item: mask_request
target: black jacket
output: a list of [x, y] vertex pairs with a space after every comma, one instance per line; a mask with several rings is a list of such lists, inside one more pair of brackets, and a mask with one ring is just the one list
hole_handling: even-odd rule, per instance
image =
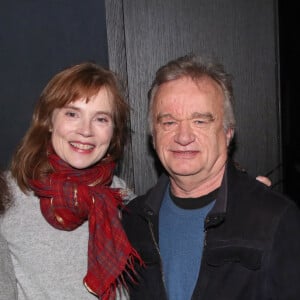
[[[211, 300], [234, 299], [249, 300], [269, 299], [300, 300], [300, 213], [295, 203], [260, 183], [243, 172], [236, 170], [234, 166], [229, 163], [214, 207], [205, 220], [206, 235], [200, 272], [192, 299]], [[145, 267], [136, 266], [139, 276], [137, 285], [129, 283], [131, 300], [162, 300], [167, 299], [164, 285], [163, 274], [159, 252], [158, 237], [158, 215], [164, 193], [169, 181], [167, 175], [162, 175], [156, 185], [144, 195], [137, 198], [130, 202], [123, 212], [123, 224], [131, 243], [140, 254], [145, 262]]]

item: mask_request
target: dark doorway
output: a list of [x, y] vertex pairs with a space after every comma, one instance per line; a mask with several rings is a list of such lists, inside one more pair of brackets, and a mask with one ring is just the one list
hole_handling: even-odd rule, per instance
[[105, 11], [104, 1], [94, 0], [43, 1], [37, 0], [26, 1], [22, 0], [11, 1], [5, 0], [0, 3], [0, 118], [0, 136], [1, 140], [0, 151], [0, 165], [3, 169], [7, 167], [12, 153], [27, 129], [32, 115], [34, 105], [43, 88], [53, 75], [68, 66], [86, 61], [92, 61], [108, 66], [108, 58]]
[[290, 1], [279, 1], [279, 13], [280, 53], [281, 97], [283, 148], [283, 182], [284, 192], [300, 204], [298, 187], [300, 183], [300, 132], [298, 124], [300, 110], [299, 89], [299, 75], [300, 65], [299, 61], [300, 49], [298, 40], [300, 35], [300, 31], [298, 11], [296, 4]]

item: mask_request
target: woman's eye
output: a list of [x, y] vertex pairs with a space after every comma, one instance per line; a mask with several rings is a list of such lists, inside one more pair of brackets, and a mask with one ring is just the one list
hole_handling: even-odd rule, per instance
[[99, 124], [105, 125], [109, 125], [112, 124], [112, 119], [108, 116], [100, 116], [95, 119]]
[[108, 121], [108, 119], [104, 117], [101, 117], [97, 118], [97, 121], [101, 123], [107, 123]]
[[76, 113], [71, 111], [67, 111], [65, 114], [67, 115], [65, 116], [72, 117], [76, 117]]

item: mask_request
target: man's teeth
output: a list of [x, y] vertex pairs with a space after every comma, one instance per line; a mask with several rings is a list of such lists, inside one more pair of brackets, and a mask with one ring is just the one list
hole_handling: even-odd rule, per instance
[[72, 146], [82, 150], [89, 150], [93, 148], [94, 148], [94, 146], [85, 144], [75, 143], [71, 143]]

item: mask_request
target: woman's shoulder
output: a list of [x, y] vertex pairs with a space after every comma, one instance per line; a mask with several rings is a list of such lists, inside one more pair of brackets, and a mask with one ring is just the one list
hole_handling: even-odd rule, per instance
[[113, 178], [112, 185], [111, 183], [111, 188], [117, 188], [121, 190], [122, 197], [125, 204], [126, 204], [133, 199], [136, 198], [136, 195], [131, 188], [129, 188], [126, 182], [118, 176], [114, 175]]
[[29, 191], [26, 193], [23, 192], [18, 185], [17, 181], [15, 179], [12, 175], [10, 171], [9, 171], [4, 172], [4, 173], [11, 196], [14, 198], [17, 196], [19, 198], [30, 198], [35, 197], [32, 191]]
[[0, 283], [1, 299], [17, 299], [17, 289], [15, 275], [8, 247], [7, 242], [4, 238], [0, 232]]
[[2, 219], [5, 219], [6, 221], [18, 219], [18, 217], [23, 216], [29, 216], [37, 213], [35, 212], [39, 210], [39, 202], [36, 196], [30, 190], [28, 193], [24, 193], [19, 187], [16, 181], [13, 177], [9, 171], [5, 172], [5, 176], [9, 190], [9, 194], [11, 198], [10, 204], [3, 216]]

